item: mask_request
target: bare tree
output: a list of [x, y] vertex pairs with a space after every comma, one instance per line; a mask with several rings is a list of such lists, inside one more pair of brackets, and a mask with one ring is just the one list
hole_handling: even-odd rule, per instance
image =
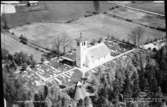
[[96, 39], [92, 39], [90, 43], [92, 45], [96, 45], [94, 44], [98, 41]]
[[9, 29], [9, 26], [8, 26], [6, 14], [4, 14], [0, 17], [2, 17], [2, 22], [3, 20], [4, 24], [3, 28], [5, 29]]
[[54, 43], [53, 47], [54, 45], [53, 50], [55, 50], [58, 54], [59, 57], [61, 53], [64, 54], [66, 53], [67, 46], [68, 48], [70, 46], [72, 41], [69, 36], [65, 33], [64, 32], [62, 33], [59, 35], [58, 34], [54, 41]]
[[97, 42], [99, 43], [103, 41], [103, 39], [104, 38], [100, 37]]
[[138, 48], [141, 43], [141, 40], [144, 33], [144, 29], [141, 27], [136, 27], [129, 35], [130, 40], [132, 40], [133, 44], [137, 46]]

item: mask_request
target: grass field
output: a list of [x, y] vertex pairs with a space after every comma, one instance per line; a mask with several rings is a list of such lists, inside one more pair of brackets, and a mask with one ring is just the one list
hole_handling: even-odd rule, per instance
[[131, 19], [135, 20], [143, 18], [146, 14], [142, 12], [135, 11], [121, 7], [116, 9], [112, 10], [114, 11], [109, 11], [112, 12], [114, 14], [121, 16], [125, 18]]
[[22, 51], [29, 55], [33, 54], [31, 55], [33, 55], [35, 60], [38, 62], [40, 62], [41, 55], [42, 53], [38, 51], [37, 51], [34, 49], [22, 44], [15, 40], [10, 37], [9, 38], [9, 34], [3, 33], [1, 33], [1, 48], [5, 48], [6, 49], [12, 54], [16, 53], [14, 52], [18, 52]]
[[[14, 32], [15, 32], [16, 35], [20, 36], [20, 34], [25, 34], [23, 35], [30, 39], [36, 41], [39, 45], [50, 48], [54, 46], [53, 45], [55, 39], [57, 35], [61, 36], [61, 34], [65, 32], [70, 38], [75, 39], [79, 37], [80, 37], [80, 32], [82, 32], [82, 36], [89, 39], [96, 39], [100, 37], [104, 37], [109, 35], [109, 34], [121, 40], [129, 40], [128, 35], [134, 28], [139, 26], [139, 25], [127, 22], [123, 20], [118, 19], [102, 14], [98, 14], [100, 15], [96, 15], [89, 17], [85, 18], [81, 18], [71, 23], [62, 24], [58, 23], [35, 23], [30, 25], [26, 25], [21, 27], [14, 28], [9, 31]], [[145, 30], [145, 32], [143, 36], [143, 41], [145, 41], [148, 39], [152, 39], [161, 37], [165, 35], [166, 34], [155, 30], [152, 30], [148, 28], [144, 28]]]
[[158, 17], [158, 16], [147, 15], [145, 16], [141, 19], [139, 20], [142, 22], [147, 23], [151, 26], [157, 27], [166, 28], [166, 25], [165, 18]]
[[151, 1], [150, 2], [146, 1], [142, 1], [142, 2], [131, 3], [127, 5], [135, 8], [137, 8], [149, 11], [155, 12], [161, 14], [165, 14], [165, 9], [164, 11], [165, 7], [165, 4], [163, 3], [155, 3]]
[[165, 28], [166, 26], [165, 22], [165, 18], [163, 17], [158, 16], [154, 15], [150, 15], [142, 12], [132, 10], [123, 8], [121, 7], [122, 8], [118, 8], [111, 11], [108, 11], [111, 13], [119, 16], [124, 18], [131, 19], [131, 20], [146, 24], [147, 24], [151, 26]]
[[[43, 22], [58, 22], [64, 20], [69, 20], [73, 18], [75, 19], [76, 18], [84, 16], [88, 11], [92, 12], [94, 11], [93, 2], [94, 1], [40, 1], [38, 6], [26, 7], [16, 7], [16, 11], [18, 11], [14, 14], [10, 14], [6, 15], [6, 17], [9, 27], [13, 27], [28, 24], [26, 23]], [[113, 4], [109, 4], [105, 1], [101, 1], [100, 4], [101, 7], [100, 10], [102, 12], [107, 10], [113, 6]], [[2, 21], [3, 23], [3, 20]]]
[[[18, 11], [14, 14], [7, 14], [6, 16], [7, 22], [9, 27], [13, 27], [28, 24], [26, 23], [43, 22], [60, 22], [63, 20], [75, 19], [79, 17], [83, 17], [89, 10], [90, 12], [94, 11], [93, 2], [91, 1], [40, 1], [38, 6], [26, 7], [16, 7], [16, 11]], [[160, 3], [147, 2], [143, 1], [143, 2], [130, 3], [126, 5], [128, 5], [137, 8], [139, 8], [150, 11], [157, 12], [163, 14], [165, 13], [164, 8], [164, 4]], [[106, 1], [100, 1], [100, 11], [103, 12], [108, 10], [114, 6], [116, 6], [115, 5]], [[2, 21], [1, 25], [3, 25], [3, 19], [1, 19]]]

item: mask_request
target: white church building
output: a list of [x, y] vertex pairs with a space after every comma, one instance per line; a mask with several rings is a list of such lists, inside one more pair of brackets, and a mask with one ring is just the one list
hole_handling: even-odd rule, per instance
[[88, 45], [87, 41], [83, 40], [79, 40], [81, 41], [77, 41], [77, 45], [76, 58], [76, 64], [79, 68], [84, 69], [89, 69], [100, 65], [110, 60], [111, 60], [110, 49], [102, 42], [92, 46], [88, 46]]

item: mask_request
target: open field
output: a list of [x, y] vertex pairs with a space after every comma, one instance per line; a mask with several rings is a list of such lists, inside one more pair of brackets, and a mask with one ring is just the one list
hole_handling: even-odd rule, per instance
[[12, 55], [13, 53], [22, 51], [29, 55], [33, 54], [31, 55], [33, 55], [35, 60], [38, 62], [40, 61], [41, 55], [42, 53], [38, 51], [23, 44], [22, 44], [8, 36], [10, 34], [7, 34], [1, 33], [1, 48], [5, 48], [5, 49], [9, 50], [9, 51]]
[[128, 6], [136, 8], [145, 10], [155, 12], [161, 14], [165, 14], [165, 10], [163, 9], [165, 9], [164, 5], [165, 7], [164, 3], [153, 3], [151, 0], [150, 2], [146, 1], [140, 1], [142, 2], [131, 3], [127, 4]]
[[[19, 36], [22, 34], [28, 38], [28, 39], [33, 40], [40, 45], [44, 47], [51, 48], [53, 47], [53, 44], [56, 37], [57, 35], [61, 36], [60, 35], [65, 32], [65, 34], [69, 36], [70, 38], [75, 39], [79, 37], [80, 37], [80, 32], [82, 32], [82, 36], [88, 39], [96, 39], [100, 37], [104, 37], [109, 35], [109, 34], [121, 40], [129, 40], [128, 35], [134, 28], [139, 26], [139, 25], [127, 22], [123, 20], [118, 19], [102, 14], [98, 14], [100, 15], [96, 15], [89, 17], [85, 18], [81, 18], [71, 23], [66, 23], [62, 24], [58, 23], [36, 23], [28, 25], [24, 25], [24, 26], [11, 29], [10, 31], [15, 33], [15, 34]], [[145, 28], [145, 32], [143, 36], [143, 40], [144, 42], [148, 39], [153, 39], [161, 37], [165, 35], [166, 34], [155, 30], [152, 30], [148, 28]]]
[[135, 20], [136, 18], [136, 20], [139, 19], [143, 18], [146, 14], [145, 13], [132, 10], [121, 7], [116, 9], [115, 9], [109, 12], [113, 12], [111, 13], [121, 16], [125, 18], [127, 18]]
[[145, 16], [141, 19], [139, 20], [142, 22], [147, 23], [151, 26], [157, 27], [166, 28], [165, 18], [163, 18], [156, 16], [147, 15]]
[[108, 12], [115, 15], [117, 15], [124, 18], [134, 20], [132, 21], [136, 21], [140, 23], [146, 24], [151, 26], [164, 28], [166, 27], [165, 22], [165, 18], [158, 16], [154, 15], [150, 15], [142, 12], [136, 11], [129, 9], [121, 7], [116, 9], [115, 9], [111, 11]]
[[[93, 1], [40, 1], [38, 6], [27, 7], [16, 7], [16, 11], [18, 11], [14, 14], [7, 14], [6, 17], [9, 27], [13, 27], [28, 24], [26, 23], [43, 22], [61, 22], [65, 20], [66, 21], [72, 19], [77, 19], [78, 17], [82, 17], [87, 14], [88, 10], [89, 12], [93, 12], [94, 10]], [[115, 4], [109, 4], [105, 1], [100, 1], [100, 7], [101, 5], [100, 11], [103, 12], [107, 10], [113, 6]], [[3, 23], [3, 20], [2, 21]]]

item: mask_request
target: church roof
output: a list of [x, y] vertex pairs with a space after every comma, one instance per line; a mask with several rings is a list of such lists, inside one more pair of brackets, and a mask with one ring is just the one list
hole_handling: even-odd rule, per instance
[[92, 47], [88, 48], [87, 55], [88, 55], [93, 58], [97, 59], [105, 56], [109, 54], [107, 53], [110, 53], [110, 49], [103, 43], [99, 43], [101, 44], [98, 44]]

